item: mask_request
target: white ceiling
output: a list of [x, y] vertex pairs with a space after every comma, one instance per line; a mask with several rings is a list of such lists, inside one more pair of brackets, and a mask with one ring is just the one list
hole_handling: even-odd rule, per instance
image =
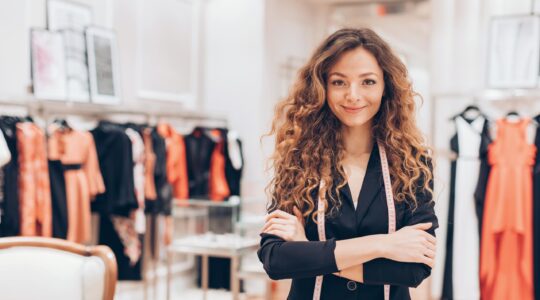
[[393, 2], [391, 3], [410, 2], [416, 2], [425, 1], [423, 0], [306, 0], [304, 1], [313, 3], [317, 4], [346, 5], [362, 4], [379, 3], [388, 3]]

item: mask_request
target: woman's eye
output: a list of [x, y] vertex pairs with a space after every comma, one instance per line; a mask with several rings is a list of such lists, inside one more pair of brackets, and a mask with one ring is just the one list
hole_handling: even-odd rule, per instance
[[365, 81], [364, 79], [364, 84], [367, 85], [372, 85], [376, 84], [376, 81], [375, 81], [371, 79], [366, 79]]
[[334, 80], [330, 83], [334, 86], [344, 86], [345, 84], [346, 83], [342, 80]]

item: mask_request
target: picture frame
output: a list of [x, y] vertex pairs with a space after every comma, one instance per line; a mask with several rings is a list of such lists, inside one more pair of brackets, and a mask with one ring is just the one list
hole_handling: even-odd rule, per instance
[[47, 0], [47, 26], [49, 30], [61, 32], [64, 37], [66, 60], [67, 92], [67, 100], [77, 102], [90, 102], [90, 92], [86, 51], [86, 44], [84, 32], [86, 27], [91, 26], [93, 17], [91, 7], [83, 4], [61, 0]]
[[538, 85], [538, 81], [540, 69], [540, 16], [530, 15], [509, 16], [495, 17], [491, 20], [487, 62], [487, 84], [489, 88], [536, 88]]
[[30, 30], [31, 62], [31, 69], [33, 93], [36, 99], [45, 100], [66, 100], [67, 96], [67, 90], [66, 69], [63, 36], [57, 32], [53, 32], [42, 29], [33, 28]]
[[87, 50], [87, 58], [89, 70], [90, 93], [92, 102], [100, 104], [120, 104], [120, 90], [119, 73], [117, 53], [116, 33], [111, 30], [94, 26], [86, 27], [85, 35]]
[[65, 30], [65, 29], [77, 31], [83, 33], [86, 27], [92, 25], [93, 19], [93, 14], [90, 6], [74, 2], [62, 0], [47, 0], [47, 28], [52, 31], [57, 30]]

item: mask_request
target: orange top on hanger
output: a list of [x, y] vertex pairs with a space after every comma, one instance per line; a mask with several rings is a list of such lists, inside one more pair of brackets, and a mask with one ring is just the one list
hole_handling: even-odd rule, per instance
[[[175, 131], [171, 125], [166, 123], [161, 123], [157, 125], [158, 134], [165, 138], [166, 144], [166, 149], [167, 157], [166, 161], [167, 178], [173, 189], [173, 194], [174, 198], [182, 200], [188, 199], [189, 195], [188, 180], [187, 170], [186, 153], [183, 137]], [[179, 203], [182, 204], [183, 200]]]
[[221, 136], [221, 132], [215, 129], [209, 133], [219, 139], [212, 152], [211, 159], [210, 167], [209, 188], [209, 198], [214, 201], [222, 201], [230, 195], [230, 190], [226, 179], [225, 168], [226, 163], [224, 153], [224, 137]]

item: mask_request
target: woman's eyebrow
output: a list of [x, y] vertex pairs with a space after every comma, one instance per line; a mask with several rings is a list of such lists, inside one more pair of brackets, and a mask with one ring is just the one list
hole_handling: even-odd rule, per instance
[[[379, 75], [373, 72], [366, 72], [358, 75], [358, 77], [364, 77], [368, 76], [373, 75], [377, 77]], [[329, 74], [329, 77], [333, 75], [341, 77], [347, 78], [347, 76], [341, 73], [337, 72], [333, 72]]]

